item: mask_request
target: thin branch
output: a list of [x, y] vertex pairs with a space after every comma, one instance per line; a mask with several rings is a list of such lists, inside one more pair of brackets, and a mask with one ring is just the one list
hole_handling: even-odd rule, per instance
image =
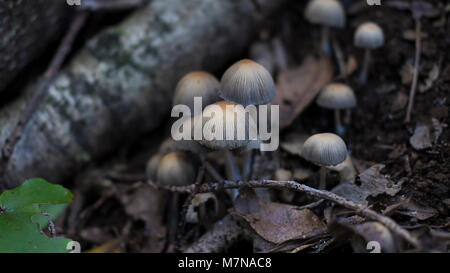
[[414, 66], [413, 79], [410, 91], [409, 98], [408, 106], [405, 121], [405, 123], [409, 123], [411, 119], [411, 112], [413, 107], [415, 94], [417, 87], [420, 60], [421, 46], [421, 22], [419, 17], [415, 21], [416, 25], [415, 34], [416, 41], [415, 50], [415, 61]]
[[25, 129], [27, 124], [35, 112], [47, 96], [49, 85], [56, 73], [61, 67], [71, 49], [74, 40], [87, 19], [88, 14], [84, 12], [78, 14], [74, 20], [65, 36], [45, 73], [40, 81], [38, 88], [33, 95], [19, 118], [18, 122], [10, 135], [6, 140], [2, 150], [2, 156], [0, 164], [0, 172], [4, 172], [5, 169], [8, 162], [11, 157], [15, 147], [21, 138]]
[[[257, 180], [245, 182], [241, 181], [224, 181], [223, 183], [203, 184], [198, 192], [209, 192], [244, 187], [256, 188], [260, 187], [282, 189], [288, 189], [305, 193], [312, 196], [325, 199], [333, 202], [346, 208], [354, 210], [358, 214], [367, 218], [380, 222], [396, 234], [404, 239], [416, 248], [421, 249], [421, 245], [417, 238], [413, 237], [408, 231], [403, 228], [390, 218], [380, 214], [361, 204], [358, 204], [352, 201], [328, 191], [315, 189], [299, 183], [295, 181]], [[172, 189], [187, 192], [191, 192], [193, 189], [192, 185], [183, 188], [177, 187]]]

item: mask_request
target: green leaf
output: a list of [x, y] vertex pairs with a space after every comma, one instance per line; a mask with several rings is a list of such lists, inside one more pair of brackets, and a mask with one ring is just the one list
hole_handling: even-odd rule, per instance
[[54, 220], [62, 211], [67, 203], [71, 202], [73, 198], [73, 194], [62, 186], [49, 183], [43, 179], [36, 178], [28, 180], [18, 187], [4, 192], [0, 196], [0, 252], [69, 252], [66, 245], [73, 240], [62, 238], [48, 238], [40, 229], [46, 226], [46, 217], [42, 218], [41, 212], [48, 212]]

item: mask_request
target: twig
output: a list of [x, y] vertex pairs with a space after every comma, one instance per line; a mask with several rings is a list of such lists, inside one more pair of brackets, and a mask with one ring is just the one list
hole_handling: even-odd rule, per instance
[[[194, 189], [194, 184], [186, 186], [173, 186], [163, 185], [158, 183], [151, 180], [147, 180], [146, 183], [147, 184], [153, 188], [159, 190], [164, 190], [173, 192], [184, 193], [191, 193]], [[135, 182], [137, 183], [141, 182], [139, 181]]]
[[[201, 186], [199, 192], [208, 192], [226, 189], [245, 187], [256, 188], [261, 187], [281, 189], [289, 189], [300, 192], [303, 192], [312, 196], [322, 198], [333, 202], [346, 208], [354, 210], [358, 214], [365, 217], [379, 222], [383, 224], [396, 234], [404, 239], [416, 248], [421, 249], [421, 245], [417, 238], [413, 237], [409, 232], [400, 226], [390, 218], [382, 215], [361, 204], [358, 204], [352, 201], [328, 191], [315, 189], [299, 183], [295, 181], [257, 180], [245, 182], [241, 181], [225, 181], [221, 183], [205, 184]], [[186, 192], [192, 191], [192, 186], [177, 190], [183, 190]]]
[[408, 106], [405, 120], [404, 123], [409, 123], [411, 118], [411, 112], [413, 107], [415, 94], [417, 85], [419, 69], [420, 58], [421, 48], [421, 23], [420, 18], [416, 18], [415, 21], [416, 26], [415, 31], [416, 38], [415, 53], [415, 61], [414, 66], [413, 79], [410, 91], [409, 98]]
[[16, 145], [22, 136], [27, 124], [35, 112], [47, 96], [49, 86], [51, 81], [56, 73], [60, 68], [69, 53], [75, 38], [87, 19], [88, 13], [82, 12], [77, 15], [65, 36], [45, 73], [39, 84], [38, 88], [31, 98], [25, 109], [19, 118], [18, 122], [10, 135], [6, 140], [2, 150], [2, 155], [0, 165], [0, 172], [3, 173]]
[[108, 10], [119, 10], [135, 8], [142, 5], [147, 1], [144, 0], [83, 0], [82, 5], [78, 6], [82, 10], [101, 11]]

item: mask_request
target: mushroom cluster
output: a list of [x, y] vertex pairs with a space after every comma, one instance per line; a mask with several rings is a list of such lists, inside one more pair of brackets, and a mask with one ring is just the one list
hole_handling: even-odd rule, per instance
[[[166, 186], [185, 186], [195, 182], [197, 162], [201, 162], [214, 179], [224, 180], [216, 169], [206, 162], [208, 154], [214, 151], [222, 152], [225, 165], [227, 179], [240, 180], [244, 171], [244, 178], [248, 177], [248, 171], [251, 160], [252, 150], [259, 147], [258, 128], [258, 111], [247, 111], [246, 107], [252, 106], [257, 110], [258, 106], [269, 104], [275, 95], [275, 85], [272, 77], [265, 67], [254, 61], [245, 59], [234, 64], [225, 71], [220, 82], [210, 73], [203, 71], [193, 71], [182, 77], [176, 86], [173, 99], [173, 106], [183, 105], [187, 107], [193, 115], [184, 116], [178, 121], [177, 131], [172, 127], [172, 137], [163, 142], [157, 154], [150, 158], [147, 164], [146, 174], [149, 179]], [[243, 163], [240, 169], [234, 154], [235, 150], [245, 154]], [[200, 194], [193, 199], [198, 200], [213, 200], [214, 196], [206, 198]], [[238, 190], [228, 191], [234, 201], [237, 196]], [[187, 221], [189, 222], [196, 218], [195, 213], [190, 211]], [[198, 109], [197, 102], [201, 98], [201, 109]]]
[[[338, 0], [310, 0], [306, 6], [304, 13], [306, 20], [313, 24], [317, 24], [322, 26], [320, 47], [322, 52], [326, 54], [331, 55], [332, 52], [329, 41], [330, 37], [330, 28], [345, 28], [346, 16], [344, 8]], [[366, 22], [359, 25], [356, 30], [354, 36], [354, 46], [365, 49], [365, 53], [362, 65], [362, 69], [358, 80], [361, 85], [365, 84], [367, 81], [371, 55], [371, 50], [378, 48], [384, 45], [384, 34], [382, 28], [377, 24], [373, 22]]]

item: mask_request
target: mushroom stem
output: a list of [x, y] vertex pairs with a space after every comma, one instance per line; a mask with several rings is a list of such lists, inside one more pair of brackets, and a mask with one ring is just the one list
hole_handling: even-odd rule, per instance
[[[227, 179], [230, 179], [236, 181], [240, 181], [241, 179], [241, 174], [237, 165], [236, 162], [235, 158], [232, 152], [229, 150], [224, 149], [224, 151], [226, 159], [226, 169]], [[230, 196], [233, 202], [234, 203], [240, 193], [239, 189], [229, 189], [231, 190], [227, 190], [227, 192]]]
[[365, 50], [365, 54], [363, 62], [363, 65], [360, 76], [359, 77], [359, 83], [361, 84], [365, 84], [367, 81], [368, 75], [368, 71], [371, 58], [371, 52], [369, 48], [366, 48]]
[[320, 180], [319, 189], [321, 190], [325, 190], [326, 188], [326, 168], [323, 166], [321, 166], [320, 171]]
[[180, 193], [176, 192], [173, 192], [170, 200], [169, 207], [169, 216], [170, 214], [169, 220], [169, 224], [171, 232], [170, 232], [169, 236], [171, 240], [175, 240], [176, 236], [178, 223], [179, 219], [179, 214], [178, 205]]
[[331, 53], [331, 50], [329, 42], [329, 27], [325, 25], [322, 26], [321, 39], [321, 49], [324, 53], [329, 54]]
[[340, 109], [336, 109], [334, 110], [335, 122], [335, 130], [338, 135], [342, 135], [342, 134], [344, 130], [340, 120]]
[[353, 182], [357, 174], [355, 167], [351, 163], [347, 164], [346, 165], [339, 173], [340, 181], [340, 183]]
[[247, 150], [249, 151], [245, 151], [244, 158], [244, 162], [242, 170], [243, 180], [246, 181], [247, 181], [251, 174], [252, 161], [253, 155], [253, 150]]
[[227, 177], [228, 179], [236, 181], [240, 181], [241, 179], [241, 174], [238, 167], [236, 163], [236, 161], [231, 151], [224, 149], [226, 164], [226, 169]]

